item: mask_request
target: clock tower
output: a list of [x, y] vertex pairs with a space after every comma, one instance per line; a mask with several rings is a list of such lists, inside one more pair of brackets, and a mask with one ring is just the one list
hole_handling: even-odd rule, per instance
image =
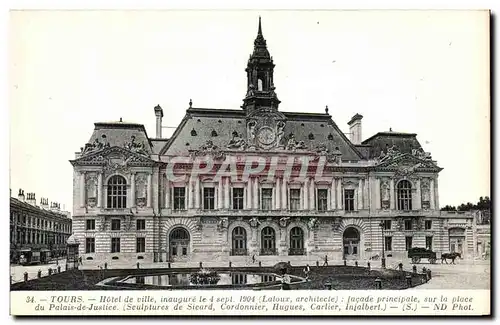
[[254, 50], [249, 59], [246, 70], [247, 76], [247, 92], [243, 102], [242, 108], [247, 112], [247, 115], [260, 108], [267, 108], [276, 111], [280, 102], [277, 97], [273, 81], [273, 72], [275, 66], [267, 48], [267, 45], [262, 33], [261, 18], [259, 17], [258, 33], [254, 43]]
[[246, 70], [247, 74], [247, 93], [242, 106], [246, 113], [247, 135], [248, 137], [247, 142], [250, 149], [261, 150], [284, 149], [284, 128], [286, 124], [286, 119], [284, 114], [278, 111], [278, 107], [280, 102], [276, 95], [273, 80], [273, 72], [275, 66], [267, 48], [266, 40], [263, 38], [260, 16], [259, 18], [258, 34], [254, 42], [254, 50], [249, 59]]

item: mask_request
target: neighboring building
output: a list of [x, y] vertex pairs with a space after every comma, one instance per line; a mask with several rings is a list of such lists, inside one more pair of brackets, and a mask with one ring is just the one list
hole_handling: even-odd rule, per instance
[[475, 238], [474, 242], [475, 246], [476, 257], [486, 259], [491, 257], [491, 226], [490, 221], [491, 215], [491, 211], [487, 210], [482, 211], [475, 211], [473, 212], [475, 223], [475, 232], [474, 230]]
[[72, 233], [72, 221], [69, 212], [60, 210], [60, 204], [51, 202], [50, 207], [48, 199], [41, 198], [40, 203], [40, 207], [36, 205], [35, 193], [28, 193], [25, 197], [24, 190], [19, 190], [18, 198], [10, 197], [10, 256], [11, 262], [18, 262], [21, 255], [28, 259], [28, 262], [46, 261], [51, 258], [64, 256], [66, 253], [66, 241]]
[[[80, 245], [80, 253], [86, 260], [141, 259], [152, 261], [244, 261], [256, 255], [259, 260], [276, 260], [299, 261], [323, 259], [326, 254], [331, 259], [365, 259], [381, 254], [383, 244], [389, 256], [400, 259], [405, 257], [409, 247], [428, 247], [438, 252], [461, 251], [466, 258], [473, 255], [472, 216], [439, 212], [438, 174], [442, 169], [421, 146], [414, 133], [380, 132], [362, 141], [362, 116], [357, 114], [350, 120], [350, 140], [339, 128], [325, 108], [325, 113], [298, 113], [281, 111], [273, 80], [274, 64], [264, 39], [259, 21], [258, 34], [246, 69], [248, 88], [241, 109], [221, 109], [193, 108], [191, 101], [184, 117], [170, 139], [161, 138], [163, 111], [160, 106], [155, 107], [156, 123], [156, 138], [149, 138], [143, 125], [123, 122], [96, 123], [90, 140], [71, 162], [74, 167], [74, 234]], [[265, 169], [243, 178], [246, 163], [251, 159], [265, 161]], [[193, 169], [193, 160], [211, 156], [215, 165], [210, 169], [202, 164], [200, 173]], [[229, 167], [233, 174], [219, 178], [217, 173]]]

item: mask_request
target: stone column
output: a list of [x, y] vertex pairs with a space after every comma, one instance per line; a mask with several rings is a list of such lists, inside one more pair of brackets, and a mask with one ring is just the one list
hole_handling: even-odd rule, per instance
[[306, 178], [303, 184], [303, 197], [302, 202], [303, 200], [303, 207], [302, 205], [303, 210], [309, 210], [309, 180], [310, 179]]
[[[85, 176], [85, 172], [80, 172], [79, 186], [80, 188], [80, 207], [85, 207], [86, 203], [85, 197], [86, 191]], [[98, 192], [99, 194], [99, 191]]]
[[330, 202], [329, 209], [334, 210], [336, 209], [336, 182], [335, 178], [332, 178], [332, 180], [330, 192], [330, 198], [331, 196]]
[[246, 188], [246, 204], [245, 208], [248, 209], [252, 209], [252, 179], [250, 178], [248, 178]]
[[195, 203], [194, 204], [194, 208], [199, 209], [201, 208], [200, 204], [201, 192], [200, 180], [199, 176], [196, 176], [195, 183], [194, 195], [194, 199]]
[[135, 188], [135, 174], [136, 173], [132, 172], [130, 177], [131, 177], [130, 195], [130, 206], [132, 207], [136, 206], [135, 193], [136, 193]]
[[357, 193], [358, 199], [357, 201], [358, 205], [357, 209], [360, 210], [364, 209], [363, 208], [363, 181], [361, 177], [359, 180], [358, 190]]
[[167, 177], [166, 179], [165, 177], [165, 208], [170, 208], [170, 191], [171, 193], [170, 186], [170, 182]]
[[274, 194], [275, 192], [275, 196], [272, 197], [275, 198], [275, 209], [278, 210], [280, 209], [281, 197], [281, 191], [280, 182], [281, 182], [280, 178], [276, 178], [275, 189]]
[[218, 191], [217, 195], [218, 199], [217, 204], [217, 209], [220, 210], [223, 208], [223, 183], [222, 176], [219, 180], [218, 185]]
[[414, 209], [416, 210], [420, 210], [421, 208], [421, 184], [420, 179], [419, 177], [416, 181], [416, 190], [415, 204]]
[[309, 205], [309, 209], [314, 210], [315, 208], [315, 199], [316, 195], [315, 190], [315, 186], [314, 179], [312, 178], [310, 179], [309, 198], [310, 196]]
[[256, 177], [254, 178], [253, 179], [253, 209], [258, 210], [259, 208], [259, 199], [258, 182], [258, 178]]
[[393, 210], [395, 209], [395, 192], [394, 181], [392, 178], [390, 181], [390, 209]]
[[147, 176], [148, 187], [147, 188], [147, 207], [152, 207], [152, 175], [150, 172]]
[[281, 190], [281, 203], [282, 201], [281, 207], [283, 210], [287, 210], [288, 209], [287, 190], [287, 182], [285, 178], [282, 179]]
[[364, 209], [370, 209], [370, 205], [369, 186], [369, 179], [367, 176], [365, 179], [364, 177], [363, 188], [363, 203]]
[[229, 209], [230, 205], [230, 188], [229, 177], [227, 177], [225, 178], [224, 187], [224, 209]]
[[435, 209], [435, 195], [434, 184], [434, 180], [432, 177], [430, 180], [430, 209], [433, 210]]
[[380, 210], [381, 208], [381, 204], [380, 187], [381, 187], [380, 183], [380, 179], [378, 178], [376, 178], [375, 185], [375, 197], [376, 205], [375, 203], [376, 210]]
[[343, 179], [339, 178], [337, 180], [337, 208], [338, 210], [342, 210], [343, 209], [342, 198], [342, 180]]
[[438, 181], [438, 177], [436, 176], [434, 185], [434, 189], [435, 205], [435, 209], [438, 210], [439, 210], [440, 207], [439, 202], [439, 194]]
[[187, 189], [188, 208], [188, 209], [192, 209], [193, 207], [193, 176], [190, 176], [188, 180]]

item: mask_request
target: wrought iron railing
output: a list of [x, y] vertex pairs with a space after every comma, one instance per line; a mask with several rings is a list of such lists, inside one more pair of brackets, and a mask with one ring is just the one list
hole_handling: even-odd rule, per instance
[[262, 248], [261, 251], [261, 255], [276, 255], [277, 253], [276, 248]]
[[233, 256], [238, 256], [247, 255], [247, 249], [241, 248], [239, 249], [232, 249], [231, 254]]
[[305, 255], [305, 249], [303, 248], [290, 248], [289, 251], [289, 255]]

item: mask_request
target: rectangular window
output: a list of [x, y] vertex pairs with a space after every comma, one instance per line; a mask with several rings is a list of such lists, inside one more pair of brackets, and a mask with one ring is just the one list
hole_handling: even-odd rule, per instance
[[272, 210], [272, 189], [268, 188], [265, 188], [261, 189], [261, 210]]
[[137, 220], [136, 221], [136, 230], [145, 230], [146, 228], [146, 223], [144, 219], [139, 219]]
[[426, 236], [426, 248], [430, 250], [432, 250], [433, 238], [432, 236]]
[[145, 238], [143, 237], [140, 237], [136, 238], [136, 252], [139, 253], [144, 253], [145, 251]]
[[185, 187], [174, 187], [173, 201], [174, 205], [174, 210], [185, 210], [185, 198], [186, 194]]
[[36, 219], [36, 227], [39, 228], [40, 226], [40, 219]]
[[386, 236], [385, 239], [385, 250], [388, 251], [392, 251], [392, 237], [388, 236]]
[[328, 190], [326, 189], [318, 189], [317, 192], [317, 210], [320, 211], [327, 211], [328, 209], [327, 199], [328, 195]]
[[239, 210], [243, 209], [244, 195], [244, 189], [242, 188], [233, 188], [233, 209], [235, 210]]
[[407, 251], [412, 248], [412, 236], [406, 236], [406, 249]]
[[111, 224], [111, 230], [117, 231], [121, 229], [121, 223], [120, 219], [112, 219]]
[[410, 219], [406, 219], [408, 220], [404, 220], [404, 229], [407, 230], [412, 230], [412, 220]]
[[425, 223], [425, 230], [429, 230], [432, 229], [432, 221], [430, 220], [426, 220]]
[[120, 251], [120, 238], [111, 238], [111, 253], [119, 253]]
[[300, 210], [300, 189], [290, 189], [290, 210], [295, 211]]
[[354, 190], [352, 189], [347, 189], [345, 190], [344, 191], [344, 205], [345, 211], [354, 211]]
[[85, 252], [88, 253], [95, 253], [95, 238], [86, 238], [85, 241]]
[[95, 230], [95, 219], [89, 219], [87, 220], [86, 221], [86, 230]]
[[392, 221], [390, 220], [385, 220], [383, 221], [384, 225], [384, 230], [391, 230], [392, 226]]
[[214, 210], [215, 208], [215, 188], [211, 187], [207, 187], [203, 189], [203, 208], [206, 210]]

